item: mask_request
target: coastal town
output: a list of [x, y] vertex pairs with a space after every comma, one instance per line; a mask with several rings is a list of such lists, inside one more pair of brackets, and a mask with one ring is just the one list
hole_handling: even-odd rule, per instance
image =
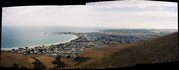
[[[39, 46], [32, 48], [27, 47], [23, 48], [13, 49], [10, 51], [7, 52], [11, 52], [21, 54], [27, 55], [32, 54], [36, 54], [49, 56], [56, 57], [71, 58], [75, 58], [79, 56], [80, 52], [86, 50], [90, 50], [92, 49], [105, 47], [112, 44], [119, 43], [123, 44], [125, 43], [129, 43], [140, 42], [146, 40], [149, 35], [138, 36], [134, 35], [119, 35], [111, 34], [100, 32], [95, 32], [83, 33], [67, 32], [54, 32], [57, 34], [69, 34], [78, 36], [79, 37], [75, 39], [65, 43], [55, 44], [54, 45], [46, 46], [45, 45]], [[155, 33], [153, 36], [154, 37], [156, 37]], [[152, 36], [151, 34], [150, 36]]]

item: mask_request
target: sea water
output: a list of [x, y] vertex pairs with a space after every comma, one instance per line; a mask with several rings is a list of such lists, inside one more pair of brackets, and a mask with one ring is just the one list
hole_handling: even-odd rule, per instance
[[46, 45], [60, 43], [62, 43], [70, 40], [73, 39], [77, 38], [78, 37], [74, 35], [64, 34], [58, 34], [55, 32], [95, 32], [95, 30], [84, 29], [74, 28], [57, 27], [22, 27], [8, 26], [4, 26], [2, 27], [1, 40], [1, 49], [3, 50], [15, 48], [26, 47], [32, 47]]

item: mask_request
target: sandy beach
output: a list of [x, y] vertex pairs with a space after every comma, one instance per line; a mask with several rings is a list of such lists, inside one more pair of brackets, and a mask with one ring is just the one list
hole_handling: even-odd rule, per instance
[[[35, 48], [35, 47], [44, 45], [45, 47], [49, 47], [49, 46], [63, 43], [67, 43], [71, 41], [72, 40], [80, 38], [79, 37], [75, 35], [73, 35], [73, 38], [66, 40], [62, 42], [52, 43], [39, 45], [29, 46], [27, 47], [31, 49], [31, 48]], [[1, 48], [1, 50], [5, 50], [8, 51], [13, 49], [24, 48], [26, 47], [14, 47], [12, 48]]]

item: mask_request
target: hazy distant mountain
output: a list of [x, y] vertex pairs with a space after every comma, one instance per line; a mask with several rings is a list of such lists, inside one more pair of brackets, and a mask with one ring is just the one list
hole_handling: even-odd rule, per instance
[[100, 30], [100, 32], [113, 32], [126, 33], [154, 33], [167, 32], [175, 32], [179, 30], [176, 29], [103, 29], [105, 30]]

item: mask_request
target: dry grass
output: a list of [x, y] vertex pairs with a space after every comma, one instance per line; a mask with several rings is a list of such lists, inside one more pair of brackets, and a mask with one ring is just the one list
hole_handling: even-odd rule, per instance
[[33, 69], [34, 67], [32, 63], [36, 62], [35, 61], [32, 57], [28, 57], [28, 60], [29, 62], [32, 67]]
[[39, 60], [41, 61], [39, 62], [42, 62], [46, 67], [47, 65], [47, 69], [50, 69], [58, 65], [53, 64], [52, 62], [56, 60], [55, 59], [54, 57], [45, 56], [34, 54], [28, 55], [24, 55], [15, 53], [11, 53], [3, 52], [1, 54], [1, 66], [4, 67], [12, 67], [14, 63], [15, 64], [18, 64], [20, 68], [21, 67], [25, 67], [29, 69], [35, 68], [34, 67], [34, 65], [32, 63], [36, 62], [34, 58], [32, 57], [34, 57]]
[[37, 58], [39, 61], [40, 59], [40, 63], [41, 61], [46, 67], [47, 65], [47, 69], [50, 69], [58, 65], [53, 64], [52, 62], [56, 60], [55, 59], [54, 57], [42, 56], [37, 56], [39, 57], [34, 57]]
[[[65, 68], [107, 68], [123, 67], [132, 66], [136, 64], [143, 63], [157, 63], [166, 62], [177, 61], [179, 58], [178, 51], [178, 33], [174, 33], [174, 34], [167, 35], [163, 37], [148, 41], [139, 43], [129, 44], [114, 44], [108, 47], [95, 49], [93, 50], [88, 50], [84, 51], [80, 54], [80, 58], [81, 57], [91, 58], [85, 61], [81, 62], [75, 62], [74, 59], [70, 58], [66, 59], [67, 58], [60, 58], [62, 62], [63, 62], [67, 65]], [[55, 61], [55, 58], [46, 56], [38, 55], [27, 55], [29, 56], [19, 54], [11, 53], [1, 53], [1, 66], [10, 67], [14, 64], [18, 64], [20, 67], [33, 68], [33, 66], [34, 65], [30, 64], [36, 61], [31, 57], [34, 57], [39, 60], [46, 66], [47, 66], [47, 69], [53, 68], [54, 67], [58, 65], [56, 65], [51, 62]]]
[[76, 65], [74, 64], [77, 64], [77, 62], [75, 62], [73, 58], [67, 58], [69, 59], [65, 58], [60, 58], [62, 62], [63, 62], [68, 65], [64, 68], [70, 68], [70, 69]]
[[[131, 44], [116, 44], [109, 46], [111, 47], [100, 48], [93, 50], [84, 51], [79, 55], [82, 57], [87, 57], [92, 58], [86, 61], [81, 63], [77, 63], [75, 67], [74, 68], [96, 68], [96, 67], [94, 67], [96, 64], [97, 67], [98, 68], [100, 68], [101, 65], [101, 69], [102, 68], [107, 66], [111, 64], [107, 64], [111, 62], [112, 61], [108, 61], [110, 60], [110, 55], [112, 55], [114, 53], [129, 47], [132, 45], [134, 45], [134, 43]], [[103, 63], [103, 62], [104, 59], [106, 63]], [[98, 62], [101, 61], [102, 61], [102, 62]]]
[[33, 68], [31, 64], [29, 63], [28, 58], [27, 56], [21, 54], [11, 53], [7, 53], [1, 52], [1, 66], [4, 67], [12, 67], [14, 63], [15, 64], [18, 64], [19, 68], [20, 67]]
[[104, 55], [108, 55], [115, 52], [119, 51], [121, 49], [126, 48], [130, 45], [134, 45], [132, 44], [113, 44], [115, 45], [111, 45], [111, 47], [100, 48], [92, 50], [82, 51], [80, 55], [82, 57], [87, 57], [94, 58], [98, 58]]
[[[96, 57], [96, 59], [93, 59], [86, 62], [82, 63], [75, 67], [80, 68], [108, 68], [123, 67], [134, 66], [132, 65], [143, 63], [159, 63], [166, 62], [177, 61], [179, 58], [178, 49], [178, 33], [174, 33], [174, 34], [167, 35], [163, 37], [148, 41], [136, 44], [131, 44], [123, 46], [122, 45], [115, 47], [109, 48], [105, 50], [105, 49], [96, 50], [88, 51], [82, 53], [82, 56], [89, 57]], [[111, 54], [105, 54], [105, 56], [99, 56], [105, 53], [106, 52]]]
[[163, 36], [165, 37], [158, 38], [154, 40], [148, 41], [139, 45], [136, 45], [131, 48], [131, 50], [135, 50], [137, 51], [133, 51], [133, 56], [136, 56], [132, 59], [134, 59], [136, 63], [157, 63], [166, 62], [177, 61], [179, 59], [178, 55], [179, 57], [178, 50], [179, 52], [178, 48], [179, 50], [178, 43], [178, 33], [174, 33], [174, 34]]
[[28, 56], [28, 60], [32, 67], [34, 68], [32, 63], [36, 62], [34, 58], [32, 57], [39, 57], [41, 55], [33, 54], [29, 54], [31, 55], [26, 55]]

